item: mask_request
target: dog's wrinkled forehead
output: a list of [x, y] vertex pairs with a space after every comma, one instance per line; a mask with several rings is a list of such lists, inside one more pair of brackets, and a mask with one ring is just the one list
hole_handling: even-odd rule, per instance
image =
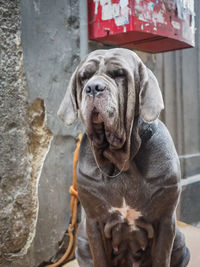
[[79, 75], [80, 77], [87, 76], [85, 77], [95, 74], [109, 73], [113, 71], [121, 69], [125, 69], [127, 71], [132, 72], [133, 68], [139, 64], [137, 63], [141, 61], [139, 57], [135, 54], [129, 50], [125, 49], [111, 49], [109, 50], [97, 50], [89, 54], [79, 67]]

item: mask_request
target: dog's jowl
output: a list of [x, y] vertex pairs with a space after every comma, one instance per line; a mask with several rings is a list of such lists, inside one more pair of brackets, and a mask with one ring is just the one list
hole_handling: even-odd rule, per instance
[[79, 226], [76, 256], [81, 267], [109, 267], [113, 266], [136, 267], [186, 267], [189, 261], [189, 252], [185, 244], [184, 237], [176, 225], [176, 208], [180, 193], [180, 167], [178, 157], [171, 137], [166, 127], [158, 118], [161, 111], [164, 107], [162, 96], [158, 83], [153, 73], [146, 67], [138, 56], [131, 50], [117, 48], [108, 50], [98, 50], [91, 53], [81, 62], [73, 74], [65, 95], [58, 112], [59, 117], [67, 125], [72, 124], [77, 118], [79, 112], [85, 131], [80, 147], [77, 179], [78, 192], [81, 203], [85, 211], [86, 217]]

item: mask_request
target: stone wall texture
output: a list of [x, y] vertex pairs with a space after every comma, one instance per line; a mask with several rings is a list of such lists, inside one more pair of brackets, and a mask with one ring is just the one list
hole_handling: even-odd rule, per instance
[[[40, 161], [35, 164], [37, 156], [33, 156], [32, 133], [33, 129], [29, 123], [29, 110], [27, 100], [27, 86], [25, 76], [21, 43], [19, 3], [14, 1], [0, 1], [0, 58], [1, 69], [0, 72], [0, 264], [5, 265], [5, 261], [13, 261], [17, 258], [25, 255], [32, 241], [35, 234], [35, 227], [38, 210], [36, 186], [44, 155], [40, 155]], [[45, 151], [49, 143], [49, 139], [45, 141]], [[32, 122], [36, 119], [32, 117]], [[42, 119], [44, 125], [44, 116]]]
[[0, 266], [25, 267], [38, 266], [47, 262], [57, 255], [64, 235], [69, 221], [69, 204], [70, 198], [68, 190], [72, 177], [72, 159], [77, 133], [81, 131], [78, 122], [76, 128], [66, 129], [57, 118], [56, 112], [66, 89], [69, 78], [79, 60], [79, 34], [78, 1], [58, 1], [55, 6], [55, 1], [19, 1], [15, 0], [7, 1], [1, 0], [0, 5], [0, 31], [1, 67], [0, 80], [1, 84], [0, 97], [0, 219]]

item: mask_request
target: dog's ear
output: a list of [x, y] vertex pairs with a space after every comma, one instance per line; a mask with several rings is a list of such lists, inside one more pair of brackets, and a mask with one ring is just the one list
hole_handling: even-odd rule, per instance
[[151, 122], [158, 118], [159, 115], [164, 106], [163, 100], [160, 88], [157, 80], [153, 73], [142, 63], [139, 65], [140, 85], [139, 98], [139, 102], [140, 108], [139, 106], [140, 114], [141, 118], [146, 122]]
[[76, 93], [76, 75], [77, 69], [76, 69], [73, 74], [69, 82], [69, 84], [64, 97], [57, 113], [58, 117], [62, 120], [64, 124], [69, 125], [73, 124], [76, 119], [77, 119], [78, 115], [78, 109]]

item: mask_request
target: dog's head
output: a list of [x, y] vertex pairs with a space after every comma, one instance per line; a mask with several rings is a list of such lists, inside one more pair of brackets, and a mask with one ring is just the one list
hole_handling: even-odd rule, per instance
[[129, 162], [135, 151], [134, 146], [131, 142], [131, 134], [133, 131], [135, 118], [139, 116], [146, 122], [151, 122], [156, 120], [164, 106], [158, 83], [152, 72], [146, 67], [135, 53], [127, 49], [118, 48], [107, 50], [98, 50], [91, 53], [79, 64], [72, 76], [64, 98], [57, 114], [66, 125], [72, 124], [77, 118], [79, 109], [81, 118], [83, 123], [92, 148], [100, 165], [108, 161], [113, 163], [120, 169], [128, 170]]

